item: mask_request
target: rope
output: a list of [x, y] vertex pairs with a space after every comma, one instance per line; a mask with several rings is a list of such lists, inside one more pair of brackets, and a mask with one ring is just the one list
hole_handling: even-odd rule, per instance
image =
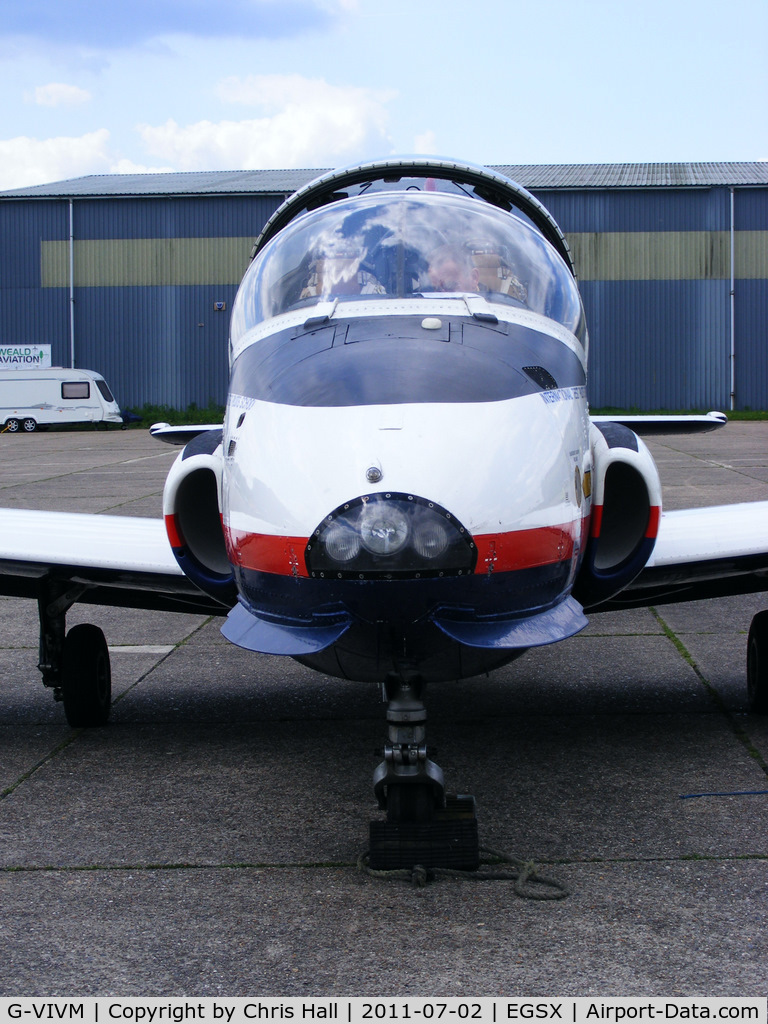
[[720, 792], [711, 792], [695, 793], [680, 795], [679, 799], [691, 799], [707, 797], [741, 796], [752, 795], [768, 795], [768, 790], [760, 790], [758, 791], [742, 791]]
[[[567, 887], [554, 879], [539, 873], [533, 861], [522, 861], [507, 854], [481, 846], [479, 850], [494, 860], [481, 860], [481, 867], [476, 871], [468, 871], [446, 868], [430, 868], [417, 864], [411, 868], [378, 870], [369, 867], [370, 851], [363, 852], [358, 859], [357, 867], [372, 877], [403, 880], [417, 887], [423, 887], [436, 878], [454, 877], [477, 881], [496, 880], [512, 880], [515, 894], [522, 898], [544, 901], [566, 898], [570, 893]], [[482, 867], [497, 863], [512, 865], [511, 869], [495, 871]]]

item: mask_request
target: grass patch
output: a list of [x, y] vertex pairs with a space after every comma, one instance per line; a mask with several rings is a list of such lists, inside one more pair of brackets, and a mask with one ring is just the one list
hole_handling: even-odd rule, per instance
[[147, 428], [156, 422], [165, 422], [174, 426], [190, 424], [203, 424], [207, 423], [222, 424], [225, 410], [224, 406], [211, 401], [206, 407], [199, 407], [196, 403], [192, 403], [188, 408], [180, 410], [170, 406], [149, 404], [124, 410], [124, 413], [129, 413], [130, 421], [127, 425], [131, 428]]
[[[665, 409], [643, 410], [636, 407], [625, 408], [611, 407], [604, 407], [600, 408], [590, 408], [590, 415], [614, 416], [627, 415], [649, 416], [680, 415], [701, 415], [712, 410], [706, 409]], [[730, 421], [768, 420], [768, 410], [753, 410], [749, 409], [735, 410], [722, 409], [717, 411], [723, 411]]]

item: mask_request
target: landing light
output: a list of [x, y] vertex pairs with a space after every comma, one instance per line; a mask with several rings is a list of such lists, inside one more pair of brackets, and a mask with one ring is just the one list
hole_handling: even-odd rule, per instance
[[434, 559], [440, 556], [445, 550], [449, 542], [448, 532], [442, 524], [436, 521], [420, 524], [415, 531], [413, 545], [417, 554], [426, 559]]
[[474, 570], [477, 554], [471, 534], [453, 516], [439, 505], [414, 495], [399, 493], [380, 493], [357, 498], [339, 507], [326, 517], [313, 533], [305, 552], [307, 566], [313, 578], [386, 579], [413, 579], [471, 574]]
[[407, 519], [396, 507], [386, 503], [379, 502], [365, 506], [360, 518], [359, 525], [363, 547], [374, 555], [393, 555], [402, 549], [408, 540], [409, 528]]
[[328, 554], [331, 559], [340, 563], [348, 562], [359, 553], [361, 544], [361, 537], [348, 522], [341, 520], [334, 523], [329, 527], [324, 536], [324, 543]]

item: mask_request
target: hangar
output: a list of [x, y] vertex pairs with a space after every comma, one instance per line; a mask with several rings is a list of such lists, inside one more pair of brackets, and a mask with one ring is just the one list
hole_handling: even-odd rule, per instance
[[[106, 377], [124, 409], [151, 403], [178, 407], [223, 403], [226, 392], [229, 311], [256, 236], [279, 203], [322, 171], [306, 169], [92, 176], [0, 193], [0, 346], [51, 345], [53, 364], [96, 369]], [[768, 162], [560, 165], [497, 165], [493, 168], [523, 185], [547, 206], [564, 231], [572, 249], [590, 331], [589, 401], [596, 407], [651, 409], [768, 409]]]

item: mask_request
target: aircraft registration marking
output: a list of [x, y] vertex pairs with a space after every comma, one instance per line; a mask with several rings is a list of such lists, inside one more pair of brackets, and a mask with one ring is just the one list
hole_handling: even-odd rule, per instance
[[541, 392], [540, 397], [547, 404], [554, 404], [559, 402], [586, 399], [586, 387], [582, 385]]

